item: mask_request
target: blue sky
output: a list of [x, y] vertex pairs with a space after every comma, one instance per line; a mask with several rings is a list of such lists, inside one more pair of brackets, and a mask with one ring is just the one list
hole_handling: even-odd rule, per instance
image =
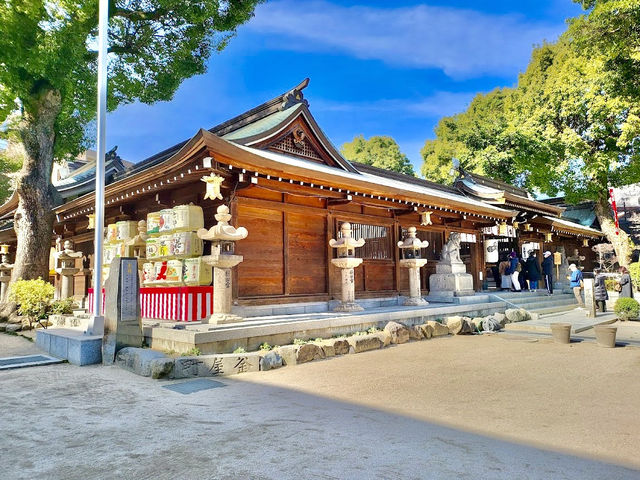
[[419, 152], [426, 139], [435, 137], [433, 130], [439, 118], [462, 111], [477, 92], [487, 92], [498, 86], [512, 86], [528, 62], [532, 47], [546, 40], [553, 41], [566, 27], [565, 18], [580, 14], [580, 8], [570, 0], [472, 1], [462, 0], [431, 2], [402, 1], [294, 0], [273, 0], [259, 6], [253, 19], [238, 29], [238, 33], [227, 48], [210, 59], [207, 73], [184, 82], [172, 100], [152, 105], [133, 104], [124, 106], [109, 115], [107, 129], [108, 149], [117, 144], [119, 155], [130, 161], [137, 162], [195, 134], [199, 128], [209, 128], [282, 93], [309, 76], [312, 81], [305, 91], [312, 113], [337, 148], [355, 136], [389, 135], [396, 139], [418, 172], [422, 161]]

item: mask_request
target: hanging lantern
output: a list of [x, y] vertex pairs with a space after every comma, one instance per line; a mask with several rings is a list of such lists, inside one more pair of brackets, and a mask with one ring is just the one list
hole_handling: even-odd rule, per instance
[[584, 237], [582, 245], [584, 247], [588, 247], [589, 245], [589, 241], [586, 237], [585, 239]]
[[87, 229], [91, 230], [94, 229], [95, 229], [95, 214], [89, 214], [87, 215], [88, 221], [88, 225]]
[[549, 232], [545, 234], [545, 241], [548, 242], [552, 242], [553, 239], [552, 234], [553, 233]]
[[1, 246], [0, 244], [0, 254], [1, 254], [5, 255], [9, 253], [9, 249], [10, 245], [6, 244], [2, 244]]
[[505, 221], [502, 221], [499, 225], [498, 230], [498, 234], [501, 235], [506, 235], [507, 233], [507, 225]]
[[531, 224], [528, 223], [524, 223], [523, 226], [525, 231], [532, 231], [532, 229]]
[[513, 222], [513, 225], [514, 229], [518, 229], [520, 224], [519, 222]]

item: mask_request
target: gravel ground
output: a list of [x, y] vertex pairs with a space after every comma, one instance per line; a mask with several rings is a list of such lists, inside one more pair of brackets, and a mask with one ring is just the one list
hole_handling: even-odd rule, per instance
[[[587, 342], [559, 346], [547, 340], [503, 334], [434, 339], [261, 373], [252, 373], [219, 379], [224, 386], [185, 395], [163, 388], [176, 382], [162, 382], [136, 376], [116, 367], [57, 365], [0, 372], [0, 390], [3, 479], [64, 479], [111, 478], [134, 479], [428, 479], [639, 479], [640, 418], [635, 411], [640, 393], [640, 349], [633, 347], [605, 349]], [[0, 334], [0, 352], [4, 352], [7, 339], [25, 341]]]

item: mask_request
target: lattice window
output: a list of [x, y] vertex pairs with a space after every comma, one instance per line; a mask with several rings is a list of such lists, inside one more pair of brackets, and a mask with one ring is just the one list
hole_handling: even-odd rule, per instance
[[294, 142], [293, 133], [285, 137], [276, 143], [270, 146], [271, 149], [294, 155], [319, 161], [322, 161], [322, 159], [306, 139], [303, 139], [300, 147]]
[[[425, 240], [429, 242], [429, 245], [426, 249], [422, 249], [422, 258], [427, 258], [428, 260], [435, 261], [440, 260], [441, 251], [443, 246], [442, 241], [442, 233], [438, 231], [431, 231], [417, 230], [416, 235], [420, 240]], [[407, 230], [405, 228], [401, 228], [400, 238], [405, 238], [407, 234]]]
[[365, 238], [365, 245], [355, 250], [355, 256], [359, 258], [368, 259], [393, 259], [393, 254], [391, 246], [391, 232], [389, 227], [384, 226], [354, 223], [351, 223], [352, 231], [352, 237], [356, 239]]

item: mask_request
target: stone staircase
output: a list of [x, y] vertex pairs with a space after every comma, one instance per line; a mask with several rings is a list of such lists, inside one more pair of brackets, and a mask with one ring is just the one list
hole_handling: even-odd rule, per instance
[[504, 292], [497, 292], [489, 294], [491, 301], [498, 301], [502, 300], [507, 302], [507, 308], [523, 308], [531, 312], [537, 313], [541, 316], [572, 310], [578, 305], [572, 292], [559, 291], [548, 297], [545, 291], [531, 292]]

